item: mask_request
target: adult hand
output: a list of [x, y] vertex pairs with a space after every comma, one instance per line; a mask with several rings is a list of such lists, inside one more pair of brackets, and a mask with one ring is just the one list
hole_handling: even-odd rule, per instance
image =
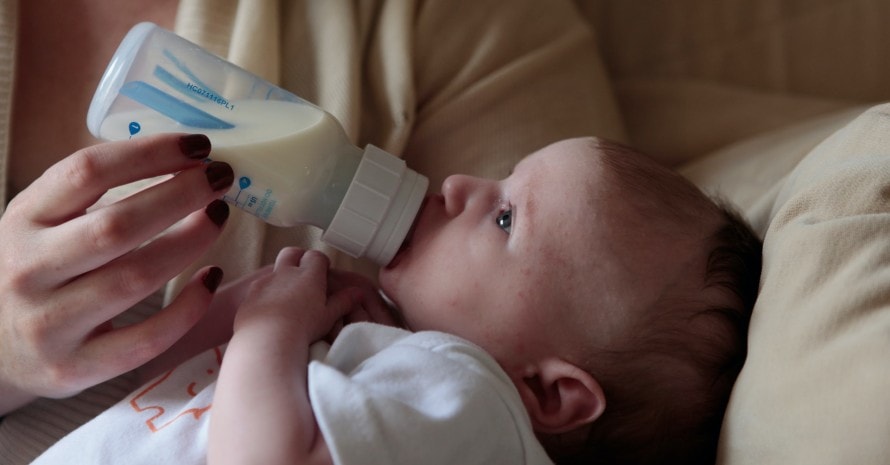
[[[0, 415], [39, 396], [64, 397], [135, 368], [168, 348], [204, 314], [222, 274], [218, 268], [206, 268], [198, 272], [183, 292], [168, 307], [139, 324], [112, 329], [109, 320], [151, 294], [198, 257], [219, 234], [229, 208], [217, 199], [234, 180], [230, 166], [217, 162], [203, 164], [211, 148], [206, 136], [169, 134], [97, 145], [79, 151], [54, 165], [10, 202], [0, 222]], [[96, 203], [108, 189], [142, 179], [174, 173], [172, 177], [115, 203], [96, 207]]]
[[228, 342], [233, 334], [233, 322], [238, 309], [244, 301], [250, 289], [251, 284], [259, 278], [269, 276], [273, 271], [273, 266], [269, 265], [227, 283], [222, 286], [216, 291], [208, 310], [198, 322], [182, 337], [172, 346], [163, 353], [137, 369], [138, 380], [141, 384], [172, 369], [200, 353]]

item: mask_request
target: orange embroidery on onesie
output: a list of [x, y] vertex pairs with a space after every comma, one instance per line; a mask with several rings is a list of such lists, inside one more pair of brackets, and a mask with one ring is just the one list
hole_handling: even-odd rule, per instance
[[[176, 367], [159, 378], [134, 396], [129, 402], [131, 407], [138, 413], [154, 410], [155, 414], [144, 422], [152, 433], [158, 432], [181, 418], [191, 417], [197, 420], [212, 407], [212, 403], [205, 406], [195, 407], [181, 411], [172, 418], [165, 418], [166, 409], [163, 404], [165, 399], [152, 398], [151, 394], [162, 386], [167, 391], [175, 390], [178, 386], [169, 386], [168, 378], [180, 367]], [[209, 375], [213, 375], [221, 366], [222, 354], [220, 348], [216, 346], [213, 350], [213, 360], [208, 360], [208, 365], [213, 365], [205, 371]], [[183, 387], [186, 393], [191, 397], [196, 397], [200, 389], [196, 389], [199, 384], [199, 380], [192, 380]], [[205, 354], [210, 355], [210, 351], [198, 356], [205, 358]]]

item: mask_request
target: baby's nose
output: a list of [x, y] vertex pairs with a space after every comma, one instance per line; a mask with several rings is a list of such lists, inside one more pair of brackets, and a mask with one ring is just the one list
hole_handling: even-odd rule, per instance
[[474, 180], [471, 176], [463, 175], [451, 175], [444, 180], [441, 188], [441, 192], [445, 200], [446, 211], [452, 216], [459, 214], [464, 208], [471, 191]]

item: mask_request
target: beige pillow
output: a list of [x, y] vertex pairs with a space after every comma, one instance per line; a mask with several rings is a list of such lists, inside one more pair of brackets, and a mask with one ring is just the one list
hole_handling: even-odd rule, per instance
[[[777, 164], [754, 150], [746, 162], [743, 143], [687, 169], [687, 175], [709, 188], [733, 178], [754, 173], [758, 164], [766, 178], [758, 193], [738, 186], [728, 189], [731, 197], [744, 199], [747, 214], [764, 219], [764, 264], [760, 295], [751, 322], [748, 359], [734, 390], [724, 423], [718, 463], [729, 465], [878, 464], [890, 461], [890, 265], [890, 157], [890, 105], [881, 105], [867, 111], [810, 150], [805, 147], [850, 115], [841, 115], [789, 131], [746, 142], [749, 148], [769, 149], [767, 142], [779, 147]], [[782, 168], [793, 166], [789, 174], [783, 177]], [[795, 157], [803, 159], [794, 167]]]
[[799, 162], [826, 138], [849, 123], [865, 111], [868, 107], [856, 106], [814, 117], [751, 137], [746, 138], [677, 168], [681, 173], [708, 193], [730, 200], [735, 206], [741, 210], [761, 237], [765, 234], [772, 215], [773, 204], [785, 178]]

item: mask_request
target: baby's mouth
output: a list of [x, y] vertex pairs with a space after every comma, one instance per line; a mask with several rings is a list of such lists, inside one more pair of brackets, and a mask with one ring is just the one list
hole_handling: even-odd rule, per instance
[[429, 199], [429, 195], [428, 195], [423, 199], [413, 223], [408, 232], [402, 244], [390, 262], [385, 268], [389, 269], [395, 267], [401, 260], [405, 252], [410, 249], [414, 234], [425, 207]]

